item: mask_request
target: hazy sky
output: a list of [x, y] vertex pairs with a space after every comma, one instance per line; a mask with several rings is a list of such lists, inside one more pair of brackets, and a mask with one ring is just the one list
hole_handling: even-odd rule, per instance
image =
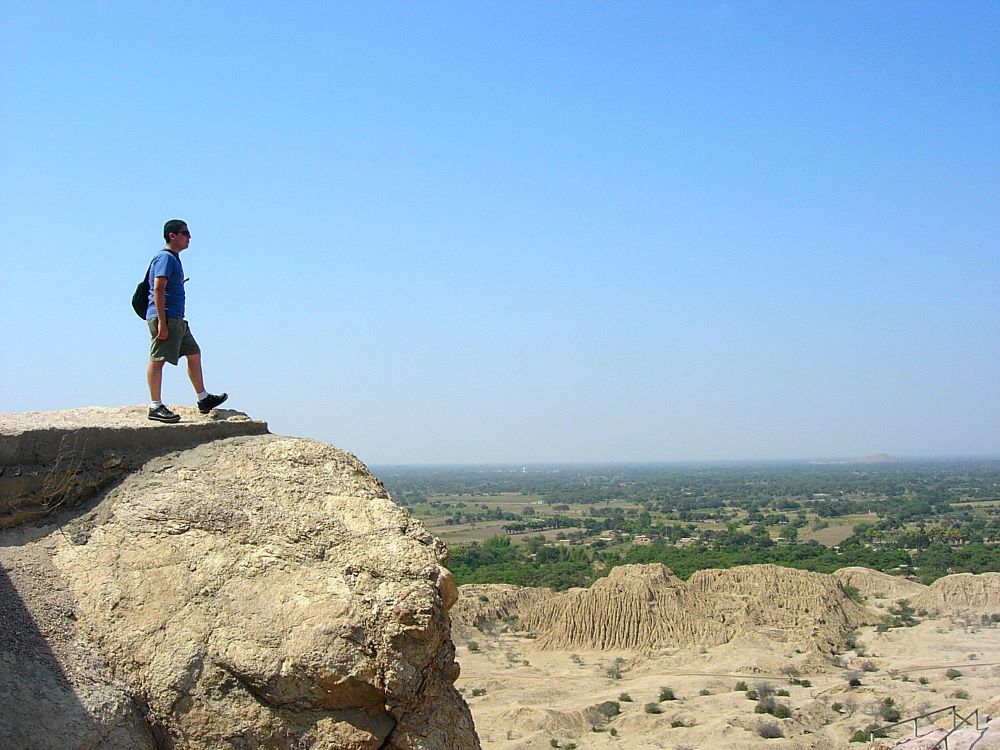
[[[1000, 453], [1000, 3], [996, 2], [267, 2], [58, 2], [3, 0], [0, 4], [0, 215], [2, 219], [0, 411], [144, 403], [148, 333], [127, 303], [171, 217], [187, 219], [194, 238], [185, 254], [189, 321], [202, 346], [209, 390], [231, 392], [229, 405], [269, 422], [273, 432], [319, 438], [375, 463], [592, 461], [842, 457], [881, 452], [904, 456]], [[194, 404], [183, 367], [165, 373], [165, 401]]]

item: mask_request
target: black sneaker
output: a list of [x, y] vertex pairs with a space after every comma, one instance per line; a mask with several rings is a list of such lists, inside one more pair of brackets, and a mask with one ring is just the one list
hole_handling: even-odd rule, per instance
[[168, 423], [175, 423], [179, 422], [181, 418], [180, 415], [170, 411], [165, 405], [161, 404], [155, 408], [150, 408], [148, 412], [148, 419], [150, 420]]
[[199, 400], [197, 404], [200, 413], [205, 414], [209, 413], [214, 408], [218, 406], [227, 400], [228, 394], [224, 393], [219, 395], [209, 394], [203, 399]]

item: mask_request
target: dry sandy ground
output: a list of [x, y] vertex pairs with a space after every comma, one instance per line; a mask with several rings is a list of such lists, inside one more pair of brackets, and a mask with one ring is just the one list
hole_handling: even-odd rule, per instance
[[[651, 748], [844, 748], [852, 731], [869, 724], [880, 703], [890, 697], [905, 717], [955, 704], [963, 715], [1000, 694], [1000, 627], [981, 627], [977, 617], [968, 621], [951, 618], [925, 620], [916, 626], [878, 633], [871, 626], [860, 631], [857, 650], [839, 655], [844, 667], [796, 652], [794, 646], [762, 640], [735, 642], [708, 649], [663, 650], [649, 655], [632, 652], [542, 651], [526, 634], [483, 632], [456, 626], [455, 637], [462, 674], [457, 684], [469, 702], [485, 750], [515, 750], [557, 747], [646, 749]], [[754, 712], [755, 702], [733, 688], [742, 679], [751, 689], [763, 682], [790, 693], [775, 699], [791, 708], [792, 717], [782, 720]], [[792, 686], [782, 668], [797, 666], [811, 687]], [[616, 701], [622, 713], [607, 720], [594, 708], [603, 701]], [[763, 739], [757, 729], [766, 722], [780, 726], [784, 739]], [[678, 700], [659, 702], [661, 687], [671, 687]], [[863, 685], [851, 689], [847, 683], [850, 671], [858, 672]], [[950, 680], [945, 671], [956, 668], [962, 676]], [[647, 703], [662, 709], [660, 714], [647, 713]], [[903, 727], [896, 736], [912, 735], [912, 729]], [[608, 676], [617, 663], [620, 678]], [[920, 730], [929, 729], [932, 721], [924, 719]], [[950, 725], [950, 716], [941, 715], [941, 722]]]

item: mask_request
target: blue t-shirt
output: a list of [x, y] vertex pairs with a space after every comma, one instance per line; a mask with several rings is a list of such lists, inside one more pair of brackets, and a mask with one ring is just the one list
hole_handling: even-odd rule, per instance
[[150, 290], [146, 316], [147, 320], [155, 319], [157, 315], [153, 293], [154, 281], [156, 277], [163, 276], [167, 278], [166, 298], [165, 305], [168, 318], [183, 318], [185, 310], [184, 274], [182, 265], [178, 255], [167, 250], [163, 250], [154, 257], [149, 272], [149, 284]]

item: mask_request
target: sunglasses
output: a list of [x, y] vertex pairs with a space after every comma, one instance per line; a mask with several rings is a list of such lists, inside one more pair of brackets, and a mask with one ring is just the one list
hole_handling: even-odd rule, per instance
[[191, 238], [191, 234], [189, 230], [185, 229], [175, 233], [173, 234], [184, 235], [189, 238]]

